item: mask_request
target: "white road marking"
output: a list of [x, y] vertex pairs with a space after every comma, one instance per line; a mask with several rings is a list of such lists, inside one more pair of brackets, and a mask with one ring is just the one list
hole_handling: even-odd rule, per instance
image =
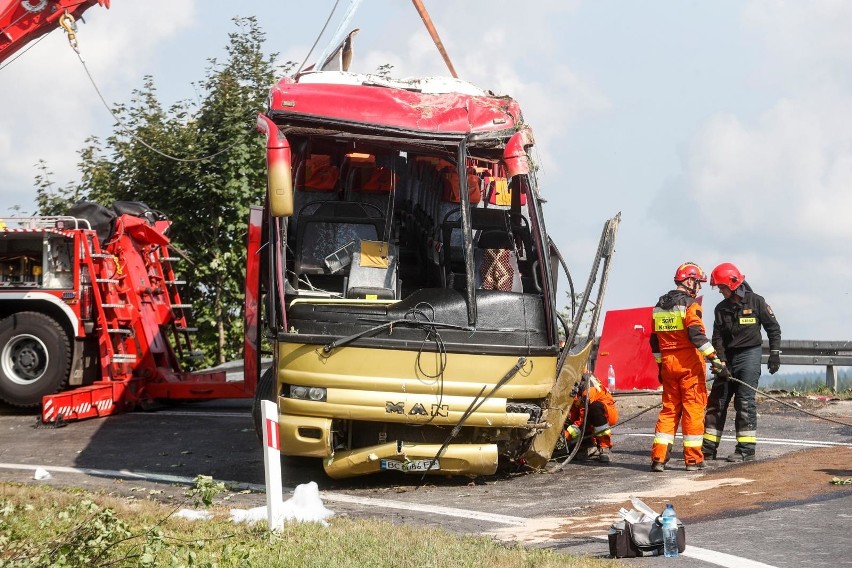
[[[537, 519], [487, 513], [478, 511], [365, 497], [360, 497], [338, 493], [321, 492], [321, 497], [327, 501], [363, 505], [367, 507], [377, 507], [480, 520], [504, 525], [523, 526], [536, 523]], [[162, 474], [156, 474], [123, 470], [111, 470], [23, 464], [0, 463], [0, 469], [31, 471], [41, 468], [53, 473], [65, 473], [131, 479], [142, 481], [156, 481], [187, 485], [194, 485], [194, 478]], [[727, 568], [774, 568], [773, 566], [728, 554], [689, 545], [682, 555]], [[257, 484], [249, 484], [224, 481], [227, 485], [247, 488], [260, 492], [265, 492], [265, 486]], [[283, 487], [284, 492], [292, 492], [293, 488]], [[596, 536], [605, 540], [607, 536]]]
[[153, 412], [130, 413], [125, 416], [147, 416], [155, 418], [159, 416], [181, 416], [204, 417], [239, 418], [246, 419], [247, 421], [251, 421], [251, 415], [244, 412], [240, 413], [236, 412], [209, 412], [179, 411], [157, 411]]
[[[697, 559], [709, 563], [726, 568], [776, 568], [775, 566], [755, 561], [749, 560], [745, 558], [711, 550], [687, 544], [685, 550], [678, 555]], [[607, 536], [596, 535], [595, 538], [607, 540]]]
[[690, 545], [687, 545], [685, 551], [681, 555], [717, 565], [726, 568], [775, 568], [774, 566], [725, 553], [715, 551]]
[[[803, 447], [852, 447], [852, 443], [842, 442], [836, 442], [812, 440], [781, 439], [767, 438], [758, 438], [758, 444], [798, 446]], [[619, 433], [614, 435], [638, 437], [653, 437], [655, 433]], [[724, 436], [720, 439], [723, 441], [736, 442], [736, 437]], [[680, 438], [683, 436], [678, 433], [676, 437]]]
[[[377, 507], [429, 513], [462, 518], [474, 519], [507, 525], [522, 525], [528, 523], [530, 519], [470, 510], [374, 498], [353, 496], [347, 494], [327, 492], [323, 491], [320, 496], [327, 501], [353, 504], [371, 507]], [[66, 473], [139, 480], [140, 481], [156, 481], [187, 485], [194, 485], [194, 478], [172, 475], [134, 472], [123, 470], [107, 470], [58, 466], [0, 463], [0, 469], [23, 470], [33, 470], [41, 468], [53, 473]], [[265, 486], [260, 484], [252, 484], [224, 481], [228, 486], [244, 487], [261, 493], [265, 493]], [[292, 492], [294, 488], [284, 486], [284, 492]]]
[[194, 478], [161, 474], [131, 472], [126, 470], [108, 470], [88, 468], [79, 468], [63, 466], [55, 466], [20, 464], [0, 463], [0, 469], [21, 470], [34, 470], [38, 468], [42, 468], [50, 472], [59, 473], [81, 474], [99, 477], [112, 477], [126, 479], [134, 479], [142, 481], [157, 481], [180, 484], [194, 484]]
[[327, 500], [367, 506], [375, 506], [410, 511], [414, 511], [447, 516], [480, 520], [505, 525], [523, 526], [529, 522], [528, 518], [488, 513], [478, 511], [431, 505], [422, 505], [422, 504], [348, 495], [322, 492], [321, 496]]

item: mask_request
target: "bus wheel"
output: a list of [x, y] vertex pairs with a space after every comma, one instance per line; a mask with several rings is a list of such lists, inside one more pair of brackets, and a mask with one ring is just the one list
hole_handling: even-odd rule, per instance
[[274, 375], [274, 367], [271, 367], [262, 374], [257, 384], [254, 400], [252, 407], [252, 416], [255, 429], [259, 442], [263, 444], [263, 435], [262, 420], [261, 403], [266, 400], [275, 402], [274, 389], [275, 384]]
[[12, 405], [24, 407], [40, 406], [43, 397], [57, 392], [66, 386], [69, 378], [71, 355], [71, 345], [69, 339], [60, 324], [50, 317], [38, 312], [20, 312], [0, 320], [0, 399]]

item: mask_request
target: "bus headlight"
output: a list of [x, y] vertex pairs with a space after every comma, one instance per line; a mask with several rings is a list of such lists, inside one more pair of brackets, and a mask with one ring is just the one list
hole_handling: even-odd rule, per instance
[[320, 402], [321, 401], [325, 401], [327, 396], [327, 392], [325, 388], [317, 387], [310, 387], [291, 385], [289, 390], [290, 398], [295, 399], [308, 400]]

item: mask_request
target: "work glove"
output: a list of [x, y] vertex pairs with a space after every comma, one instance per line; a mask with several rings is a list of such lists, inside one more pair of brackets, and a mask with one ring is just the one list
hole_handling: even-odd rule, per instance
[[769, 355], [767, 367], [770, 374], [775, 374], [779, 370], [780, 366], [780, 358], [781, 350], [771, 350]]
[[575, 382], [572, 389], [570, 393], [571, 397], [576, 397], [579, 393], [579, 383]]
[[581, 433], [580, 429], [576, 425], [572, 424], [566, 428], [564, 432], [564, 436], [567, 440], [572, 441], [579, 437]]
[[717, 357], [713, 357], [711, 360], [712, 372], [719, 378], [726, 380], [731, 378], [731, 375], [725, 364]]
[[716, 371], [714, 368], [714, 372], [717, 378], [726, 381], [732, 378], [732, 376], [730, 372], [724, 364], [720, 370]]

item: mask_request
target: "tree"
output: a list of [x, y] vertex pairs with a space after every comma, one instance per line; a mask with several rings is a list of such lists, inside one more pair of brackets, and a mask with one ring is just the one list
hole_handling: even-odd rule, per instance
[[[593, 303], [589, 302], [581, 314], [576, 314], [573, 309], [579, 309], [580, 303], [583, 297], [583, 293], [577, 293], [571, 294], [567, 291], [568, 303], [558, 314], [563, 324], [570, 330], [579, 316], [579, 322], [577, 337], [587, 339], [593, 331], [590, 328], [591, 324], [591, 320], [595, 307]], [[564, 327], [560, 324], [559, 330], [559, 334], [561, 341], [567, 339]]]
[[72, 184], [67, 184], [64, 190], [58, 192], [53, 181], [52, 182], [53, 173], [49, 168], [47, 163], [41, 158], [36, 165], [38, 172], [35, 177], [36, 193], [36, 203], [39, 215], [61, 215], [65, 213], [69, 207], [79, 200], [81, 196], [81, 190]]
[[[159, 102], [153, 77], [145, 76], [142, 88], [134, 91], [129, 103], [116, 105], [113, 112], [120, 121], [103, 146], [96, 137], [89, 138], [80, 153], [81, 180], [76, 195], [107, 205], [118, 200], [141, 201], [172, 219], [170, 235], [173, 244], [189, 253], [192, 264], [181, 269], [182, 279], [188, 281], [182, 299], [195, 305], [194, 318], [199, 331], [196, 344], [209, 354], [206, 363], [227, 361], [242, 354], [242, 283], [249, 206], [263, 203], [265, 188], [265, 140], [254, 131], [257, 112], [264, 109], [269, 87], [279, 74], [292, 68], [292, 62], [279, 69], [273, 64], [277, 54], [263, 55], [265, 36], [254, 17], [234, 18], [238, 31], [230, 33], [225, 62], [212, 59], [200, 86], [202, 97], [197, 105], [182, 100], [166, 110]], [[46, 197], [38, 201], [41, 210], [58, 205], [46, 194], [51, 185], [45, 165], [41, 177]]]

